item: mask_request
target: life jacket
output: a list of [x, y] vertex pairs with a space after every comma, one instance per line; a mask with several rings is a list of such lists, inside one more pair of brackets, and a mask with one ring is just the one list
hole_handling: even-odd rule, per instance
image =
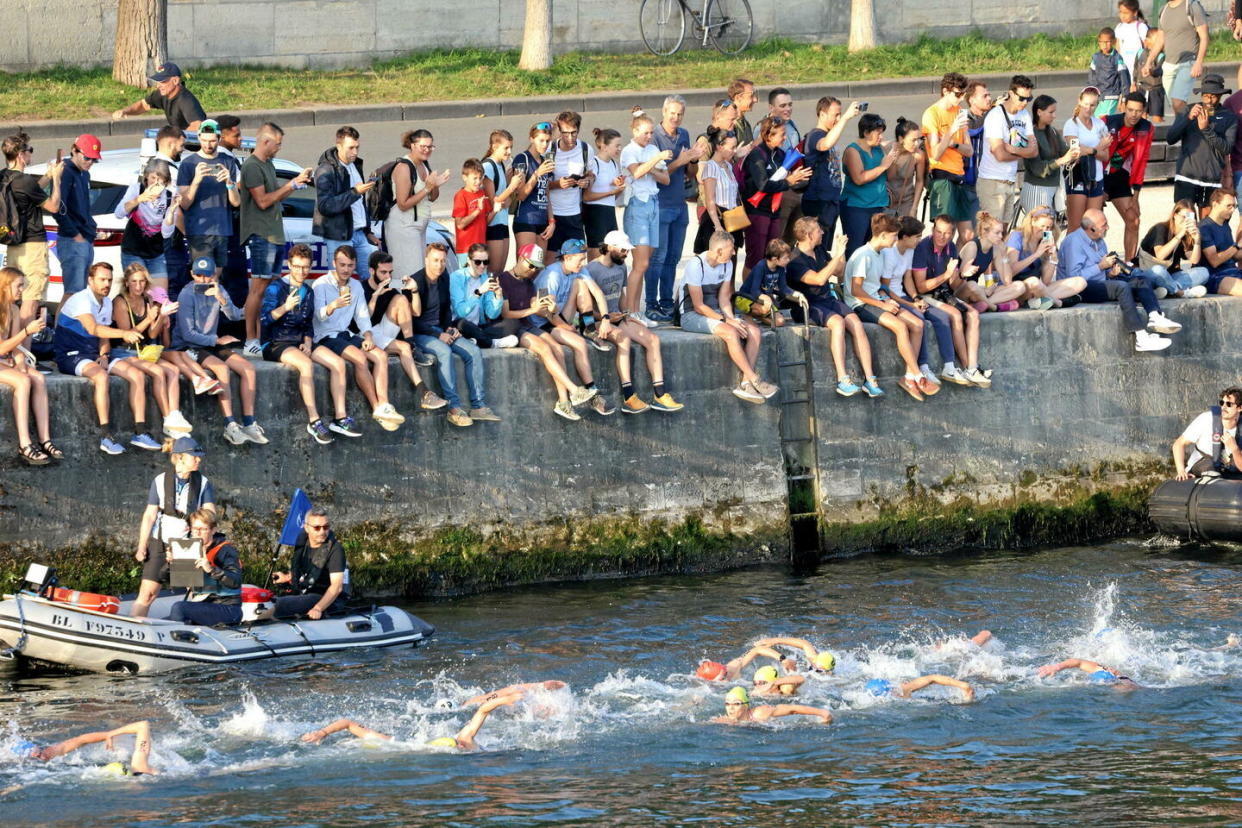
[[181, 534], [170, 533], [169, 537], [184, 537], [188, 535], [188, 515], [199, 508], [203, 479], [202, 473], [196, 470], [191, 472], [187, 480], [189, 488], [186, 499], [186, 511], [179, 510], [177, 506], [176, 489], [176, 473], [170, 470], [164, 473], [163, 497], [157, 524], [157, 537], [162, 541], [165, 535], [164, 520], [166, 515], [181, 521]]
[[[316, 562], [309, 546], [309, 541], [301, 542], [295, 549], [291, 566], [291, 589], [296, 594], [304, 594], [314, 589], [325, 567], [333, 545], [339, 542], [331, 531], [322, 548], [328, 550], [321, 562]], [[343, 574], [343, 583], [342, 596], [349, 593], [349, 572], [347, 562]]]
[[[192, 600], [202, 600], [213, 597], [219, 598], [232, 597], [241, 597], [241, 585], [234, 587], [225, 586], [222, 582], [213, 578], [209, 574], [204, 574], [204, 586], [198, 589], [192, 590]], [[216, 567], [216, 557], [220, 550], [228, 544], [228, 540], [222, 540], [206, 551], [205, 556], [211, 566]]]
[[1212, 461], [1214, 469], [1218, 472], [1237, 472], [1230, 457], [1224, 454], [1222, 438], [1224, 430], [1220, 406], [1216, 405], [1209, 408], [1212, 418]]

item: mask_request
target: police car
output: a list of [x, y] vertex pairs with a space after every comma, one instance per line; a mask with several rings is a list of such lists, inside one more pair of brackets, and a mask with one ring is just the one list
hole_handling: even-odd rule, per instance
[[[121, 275], [121, 243], [127, 219], [116, 217], [114, 212], [132, 182], [137, 180], [140, 170], [156, 153], [155, 141], [156, 129], [148, 129], [138, 149], [104, 150], [101, 159], [91, 169], [91, 211], [96, 221], [95, 261], [105, 261], [113, 266], [115, 275]], [[287, 251], [293, 244], [304, 243], [310, 246], [314, 254], [312, 278], [322, 275], [331, 265], [326, 259], [324, 241], [311, 233], [316, 191], [312, 183], [305, 188], [293, 191], [281, 204]], [[49, 267], [51, 273], [44, 301], [59, 302], [63, 293], [59, 261], [56, 255], [57, 225], [51, 214], [43, 213], [50, 248]], [[273, 161], [280, 184], [297, 176], [304, 167], [294, 162], [278, 157]], [[433, 220], [428, 229], [428, 241], [438, 240], [453, 250], [453, 234]], [[254, 148], [255, 140], [247, 137], [236, 154], [240, 163]], [[198, 149], [197, 133], [187, 132], [185, 155]], [[47, 164], [29, 166], [26, 172], [38, 176], [46, 172]], [[377, 222], [374, 228], [378, 237], [380, 228]], [[365, 263], [359, 263], [360, 272], [366, 267]], [[6, 249], [0, 245], [0, 255]]]

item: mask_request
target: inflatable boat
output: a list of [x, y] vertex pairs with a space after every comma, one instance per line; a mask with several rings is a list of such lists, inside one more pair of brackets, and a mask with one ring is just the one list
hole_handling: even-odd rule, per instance
[[1148, 500], [1149, 518], [1163, 533], [1183, 538], [1210, 541], [1242, 542], [1242, 480], [1208, 476], [1184, 481], [1170, 480], [1160, 485]]
[[244, 612], [244, 622], [236, 626], [203, 627], [166, 620], [171, 604], [185, 596], [176, 594], [163, 595], [152, 604], [149, 617], [138, 618], [127, 615], [133, 603], [106, 596], [60, 590], [23, 590], [0, 599], [0, 639], [6, 647], [3, 656], [87, 671], [126, 673], [166, 672], [197, 664], [226, 664], [295, 655], [317, 655], [343, 650], [417, 645], [434, 634], [434, 627], [397, 607], [381, 606], [318, 620], [277, 621], [256, 619], [256, 603], [260, 604], [265, 592], [250, 587]]

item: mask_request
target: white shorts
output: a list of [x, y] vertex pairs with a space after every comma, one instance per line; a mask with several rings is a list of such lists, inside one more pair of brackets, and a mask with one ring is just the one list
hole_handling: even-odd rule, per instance
[[371, 331], [373, 341], [375, 346], [381, 350], [386, 350], [391, 343], [400, 337], [401, 333], [400, 326], [386, 316], [379, 323], [372, 326]]

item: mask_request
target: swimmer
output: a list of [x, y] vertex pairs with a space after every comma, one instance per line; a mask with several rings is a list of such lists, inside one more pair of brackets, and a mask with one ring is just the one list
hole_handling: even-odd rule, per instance
[[966, 682], [939, 674], [930, 674], [896, 685], [886, 679], [878, 678], [869, 680], [865, 686], [866, 691], [875, 697], [886, 696], [894, 696], [900, 698], [908, 698], [915, 692], [932, 685], [939, 685], [958, 689], [962, 691], [964, 700], [971, 703], [974, 699], [974, 689]]
[[[431, 740], [426, 744], [433, 746], [454, 747], [463, 751], [473, 751], [481, 749], [474, 739], [491, 712], [501, 706], [511, 705], [522, 699], [523, 693], [510, 693], [489, 699], [481, 704], [469, 722], [459, 730], [456, 736], [447, 736]], [[318, 744], [329, 735], [346, 730], [355, 737], [366, 740], [392, 740], [393, 736], [365, 727], [350, 719], [339, 719], [322, 728], [305, 734], [301, 737], [301, 741], [311, 744]]]
[[763, 722], [775, 718], [792, 715], [818, 716], [823, 724], [832, 724], [832, 713], [827, 709], [797, 704], [761, 705], [752, 707], [749, 696], [745, 688], [736, 685], [725, 696], [725, 715], [712, 718], [710, 723], [735, 725], [751, 722]]
[[772, 666], [765, 666], [757, 669], [753, 677], [753, 694], [768, 696], [787, 696], [796, 694], [800, 685], [805, 682], [805, 678], [798, 675], [779, 676], [777, 669]]
[[780, 653], [766, 646], [754, 646], [747, 653], [724, 664], [708, 660], [701, 661], [696, 671], [697, 677], [710, 681], [731, 681], [736, 680], [740, 677], [741, 671], [757, 658], [762, 657], [770, 658], [779, 665], [784, 666], [792, 663], [782, 657]]
[[1105, 667], [1096, 662], [1085, 659], [1071, 658], [1058, 663], [1041, 666], [1037, 671], [1037, 675], [1042, 678], [1052, 676], [1063, 670], [1076, 668], [1088, 674], [1088, 678], [1095, 682], [1116, 685], [1118, 689], [1134, 689], [1138, 687], [1137, 683], [1113, 669]]
[[[993, 634], [988, 630], [982, 630], [967, 640], [979, 648], [985, 647], [993, 638]], [[935, 649], [939, 650], [944, 649], [960, 639], [946, 639], [935, 644]]]
[[567, 686], [566, 682], [555, 680], [511, 685], [488, 693], [475, 696], [463, 702], [463, 707], [472, 707], [483, 703], [488, 700], [504, 695], [515, 694], [523, 694], [527, 692], [540, 690], [553, 691], [562, 689]]
[[[829, 652], [819, 650], [807, 640], [798, 638], [786, 637], [769, 637], [756, 641], [754, 647], [777, 647], [781, 646], [795, 648], [801, 650], [814, 671], [829, 673], [833, 672], [835, 665], [835, 657]], [[786, 667], [787, 672], [793, 672], [793, 666]], [[791, 660], [785, 659], [791, 664]]]
[[103, 742], [109, 751], [114, 750], [113, 739], [119, 736], [132, 734], [135, 738], [134, 746], [129, 763], [115, 762], [104, 765], [105, 769], [126, 776], [154, 775], [160, 773], [148, 764], [151, 742], [149, 723], [145, 720], [128, 724], [113, 730], [88, 733], [44, 747], [40, 747], [31, 742], [23, 741], [13, 747], [13, 752], [24, 758], [29, 758], [45, 762], [67, 754], [87, 745]]

